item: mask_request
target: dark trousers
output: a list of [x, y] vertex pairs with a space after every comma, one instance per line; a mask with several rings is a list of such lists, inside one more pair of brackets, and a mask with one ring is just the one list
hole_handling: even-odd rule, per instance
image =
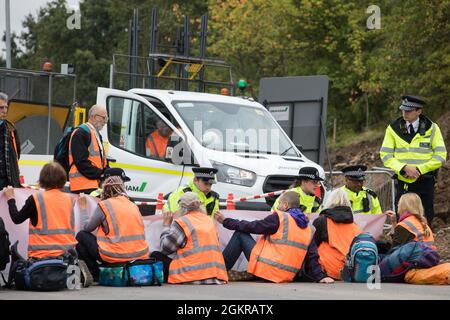
[[227, 245], [223, 251], [223, 255], [225, 264], [227, 270], [230, 270], [234, 265], [238, 259], [242, 252], [243, 252], [248, 261], [250, 260], [250, 255], [252, 250], [256, 243], [250, 234], [238, 231], [234, 231], [233, 235]]
[[163, 263], [164, 281], [166, 284], [168, 281], [169, 271], [169, 267], [172, 260], [172, 259], [162, 253], [158, 251], [153, 251], [150, 256], [150, 258], [153, 258], [157, 260], [157, 261], [161, 261]]
[[399, 180], [397, 180], [396, 187], [396, 207], [398, 210], [398, 203], [399, 199], [402, 195], [406, 193], [411, 192], [418, 194], [421, 199], [424, 208], [424, 212], [430, 227], [434, 216], [434, 198], [435, 176], [422, 176], [415, 182], [410, 184]]
[[100, 256], [96, 236], [89, 232], [85, 231], [81, 231], [76, 235], [76, 239], [78, 243], [76, 247], [79, 259], [84, 260], [95, 281], [98, 281], [99, 277], [99, 265], [97, 261], [103, 262]]

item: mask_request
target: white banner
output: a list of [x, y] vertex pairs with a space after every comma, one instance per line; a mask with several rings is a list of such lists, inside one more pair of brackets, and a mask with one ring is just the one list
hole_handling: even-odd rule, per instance
[[[27, 251], [29, 224], [28, 220], [19, 225], [14, 224], [10, 218], [8, 206], [6, 198], [1, 190], [0, 195], [0, 215], [3, 219], [12, 245], [15, 241], [19, 241], [18, 251], [23, 257], [27, 257]], [[162, 231], [162, 225], [163, 219], [161, 215], [143, 216], [145, 227], [146, 239], [149, 245], [150, 251], [160, 251], [160, 235]], [[354, 216], [355, 221], [361, 228], [364, 232], [368, 232], [372, 234], [374, 238], [378, 240], [383, 231], [383, 226], [387, 216], [383, 214], [375, 215], [354, 215]], [[75, 201], [74, 211], [75, 215], [75, 228], [76, 232], [80, 231], [81, 227], [87, 222], [97, 206], [99, 199], [89, 196], [85, 196], [87, 200], [85, 210], [80, 210], [79, 201], [79, 195], [71, 194]], [[264, 218], [272, 212], [266, 211], [224, 210], [223, 210], [222, 213], [227, 217], [251, 221]], [[15, 189], [15, 197], [18, 210], [22, 208], [27, 198], [38, 191], [30, 189]], [[220, 246], [223, 251], [234, 231], [226, 229], [216, 221]], [[233, 269], [241, 271], [246, 269], [247, 262], [242, 254]], [[310, 223], [315, 220], [319, 214], [309, 214]], [[255, 239], [258, 235], [253, 235]], [[9, 267], [4, 270], [7, 272]]]

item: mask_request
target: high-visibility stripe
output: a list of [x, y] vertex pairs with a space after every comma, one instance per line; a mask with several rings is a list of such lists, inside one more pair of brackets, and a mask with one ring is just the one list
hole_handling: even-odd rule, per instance
[[280, 239], [275, 239], [269, 238], [269, 242], [276, 244], [287, 245], [298, 248], [302, 249], [307, 250], [308, 246], [302, 243], [296, 242], [297, 241], [288, 240], [288, 222], [289, 214], [285, 212], [283, 212], [283, 224], [282, 229], [283, 227], [282, 234], [282, 238]]
[[399, 162], [407, 164], [423, 164], [428, 162], [430, 160], [428, 159], [429, 160], [423, 159], [397, 159]]
[[281, 270], [286, 271], [293, 273], [296, 273], [300, 270], [298, 269], [287, 265], [281, 264], [272, 260], [267, 259], [259, 256], [256, 256], [256, 260], [262, 263], [264, 263]]
[[194, 248], [199, 247], [199, 244], [197, 234], [195, 229], [192, 224], [188, 218], [184, 216], [180, 219], [186, 224], [190, 231], [191, 232], [193, 244]]
[[211, 251], [216, 251], [220, 253], [222, 253], [222, 252], [218, 246], [214, 245], [210, 245], [206, 246], [203, 246], [197, 247], [176, 255], [173, 260], [179, 259], [182, 258], [195, 254], [202, 252]]
[[304, 244], [297, 242], [289, 240], [277, 239], [270, 239], [270, 242], [276, 244], [287, 245], [305, 250], [309, 249], [308, 248], [308, 246]]
[[69, 178], [76, 178], [84, 176], [79, 172], [78, 171], [74, 173], [69, 173]]
[[47, 224], [47, 217], [45, 204], [41, 193], [37, 193], [37, 197], [41, 211], [42, 226], [41, 230], [45, 231], [48, 229]]
[[414, 224], [409, 221], [405, 221], [407, 220], [403, 221], [406, 225], [408, 225], [417, 236], [419, 241], [422, 242], [423, 242], [423, 237], [421, 232], [416, 228]]
[[48, 250], [62, 250], [66, 251], [74, 247], [76, 245], [57, 245], [52, 244], [48, 245], [29, 245], [28, 248], [29, 251]]
[[385, 152], [392, 153], [396, 150], [394, 148], [382, 147], [380, 150], [380, 152]]
[[394, 152], [397, 153], [418, 153], [429, 154], [433, 151], [431, 151], [431, 147], [429, 148], [416, 148], [410, 147], [412, 148], [396, 148]]
[[432, 131], [430, 137], [430, 144], [431, 146], [433, 139], [434, 141], [434, 137], [436, 132], [436, 125], [434, 122], [432, 125]]
[[445, 163], [446, 160], [439, 155], [434, 154], [432, 157], [433, 158], [443, 163]]
[[148, 247], [138, 252], [132, 253], [117, 253], [104, 250], [99, 247], [99, 252], [100, 252], [106, 256], [116, 258], [136, 258], [148, 253]]
[[73, 230], [69, 229], [53, 229], [49, 230], [45, 229], [40, 230], [36, 229], [30, 229], [29, 232], [30, 234], [41, 235], [47, 235], [66, 234], [73, 234], [74, 236], [75, 232]]
[[169, 271], [170, 275], [186, 273], [192, 271], [194, 271], [206, 269], [214, 267], [221, 269], [225, 271], [226, 271], [226, 269], [224, 265], [220, 263], [216, 262], [209, 262], [211, 263], [199, 264], [201, 265], [188, 266], [177, 269], [173, 269]]
[[140, 234], [138, 235], [124, 236], [111, 238], [105, 237], [97, 237], [97, 240], [100, 241], [111, 243], [126, 242], [130, 241], [145, 240], [145, 235]]
[[364, 212], [362, 209], [360, 210], [353, 211], [354, 214], [356, 214]]
[[382, 160], [384, 162], [391, 158], [393, 158], [393, 155], [392, 154], [388, 154], [384, 156]]
[[436, 152], [445, 152], [447, 151], [445, 146], [438, 146], [434, 148], [433, 151]]

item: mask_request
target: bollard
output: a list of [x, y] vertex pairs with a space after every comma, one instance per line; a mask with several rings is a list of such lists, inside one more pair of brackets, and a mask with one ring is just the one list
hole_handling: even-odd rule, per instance
[[229, 193], [227, 198], [227, 202], [226, 209], [229, 210], [236, 210], [235, 205], [235, 203], [233, 201], [234, 198], [233, 193]]
[[155, 215], [160, 215], [162, 214], [163, 204], [163, 193], [158, 193], [157, 202], [155, 211]]

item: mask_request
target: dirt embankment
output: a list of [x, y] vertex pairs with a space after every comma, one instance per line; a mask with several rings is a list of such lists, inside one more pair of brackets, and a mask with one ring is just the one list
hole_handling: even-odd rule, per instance
[[[443, 260], [450, 260], [450, 161], [448, 156], [447, 161], [440, 169], [436, 185], [435, 196], [435, 217], [432, 227], [435, 237], [436, 243], [439, 249]], [[353, 144], [342, 148], [337, 148], [330, 151], [330, 159], [334, 170], [339, 170], [346, 165], [359, 164], [363, 164], [367, 165], [369, 169], [375, 167], [384, 167], [379, 156], [379, 150], [382, 142], [382, 138], [371, 141]], [[436, 121], [440, 128], [448, 151], [450, 147], [450, 112], [447, 112]]]

